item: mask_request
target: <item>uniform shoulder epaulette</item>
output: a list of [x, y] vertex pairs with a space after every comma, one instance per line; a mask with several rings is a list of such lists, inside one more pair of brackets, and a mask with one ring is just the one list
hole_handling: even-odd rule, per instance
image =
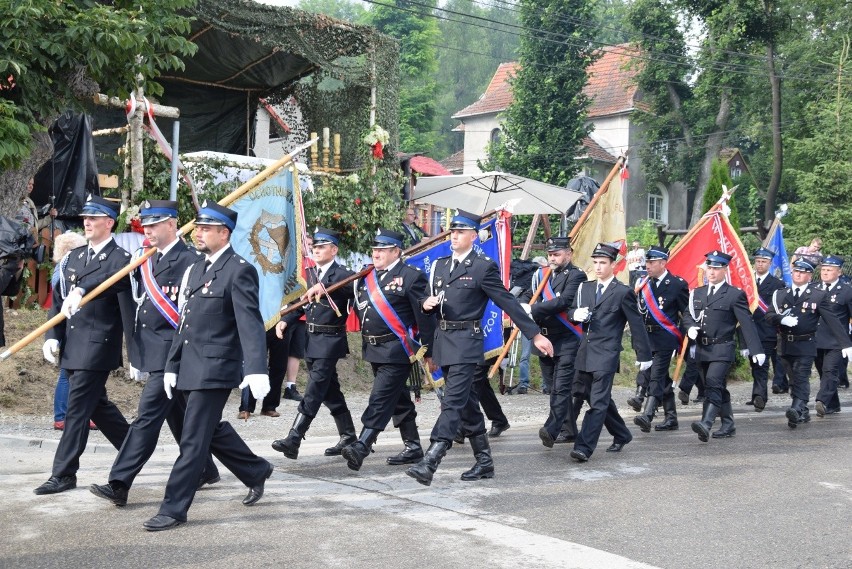
[[683, 278], [679, 276], [676, 276], [676, 279], [681, 282], [684, 283], [686, 283], [686, 280]]
[[124, 249], [123, 253], [125, 257], [130, 257], [130, 253], [125, 250]]

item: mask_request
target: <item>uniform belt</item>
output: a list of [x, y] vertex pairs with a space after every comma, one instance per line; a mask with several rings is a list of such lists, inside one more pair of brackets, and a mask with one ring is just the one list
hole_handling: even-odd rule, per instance
[[541, 327], [540, 332], [543, 336], [550, 337], [560, 337], [565, 335], [570, 332], [563, 327], [559, 328], [553, 328]]
[[718, 338], [712, 338], [703, 336], [696, 342], [702, 345], [707, 345], [720, 344], [729, 342], [733, 341], [733, 336], [724, 337]]
[[369, 335], [363, 335], [364, 340], [371, 345], [377, 345], [389, 342], [395, 340], [399, 340], [395, 333], [390, 333], [388, 334], [375, 336]]
[[813, 332], [809, 334], [798, 335], [788, 334], [781, 334], [786, 341], [790, 342], [807, 341], [813, 339], [815, 335]]
[[345, 325], [322, 325], [311, 323], [307, 323], [307, 329], [309, 333], [343, 333], [346, 329]]
[[646, 331], [650, 333], [652, 333], [662, 329], [661, 326], [653, 324], [647, 324], [649, 325], [645, 325]]
[[455, 321], [439, 320], [438, 322], [440, 330], [455, 330], [472, 328], [476, 332], [480, 332], [480, 322], [476, 321]]

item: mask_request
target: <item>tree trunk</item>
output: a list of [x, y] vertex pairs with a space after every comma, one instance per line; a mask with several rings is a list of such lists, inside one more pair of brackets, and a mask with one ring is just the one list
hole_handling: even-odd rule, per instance
[[771, 178], [766, 194], [763, 222], [768, 223], [774, 219], [777, 194], [780, 186], [783, 163], [783, 144], [781, 130], [781, 81], [776, 72], [774, 56], [774, 46], [773, 42], [767, 42], [767, 60], [772, 96], [772, 129], [773, 151], [773, 166]]
[[50, 159], [53, 153], [53, 145], [50, 135], [47, 131], [48, 122], [44, 130], [33, 134], [34, 143], [31, 154], [23, 161], [18, 169], [5, 171], [0, 178], [0, 215], [13, 219], [20, 209], [22, 204], [22, 200], [28, 195], [27, 188], [29, 179], [35, 175], [44, 163]]
[[707, 138], [704, 148], [704, 156], [699, 173], [695, 197], [693, 203], [691, 225], [696, 224], [703, 214], [702, 208], [703, 198], [706, 192], [710, 177], [712, 163], [718, 156], [721, 149], [730, 115], [731, 103], [729, 89], [722, 89], [719, 106], [715, 121], [715, 129]]

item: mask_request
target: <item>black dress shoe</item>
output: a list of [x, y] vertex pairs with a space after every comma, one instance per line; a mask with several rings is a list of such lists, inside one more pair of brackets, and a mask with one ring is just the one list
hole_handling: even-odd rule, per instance
[[750, 406], [754, 406], [754, 399], [751, 399], [745, 403], [745, 405]]
[[575, 436], [565, 432], [561, 432], [554, 440], [554, 444], [564, 444], [571, 443], [575, 442], [576, 438]]
[[498, 437], [504, 432], [510, 428], [510, 423], [501, 424], [493, 423], [491, 428], [488, 434], [489, 437]]
[[539, 437], [543, 445], [551, 449], [554, 445], [554, 440], [546, 428], [542, 427], [539, 431]]
[[705, 400], [705, 395], [702, 394], [697, 396], [696, 397], [693, 401], [693, 402], [698, 403], [703, 403]]
[[71, 489], [76, 488], [76, 475], [68, 475], [59, 477], [55, 476], [50, 477], [49, 480], [34, 490], [35, 495], [45, 495], [59, 493]]
[[270, 462], [268, 469], [268, 471], [264, 478], [257, 485], [250, 488], [248, 493], [242, 502], [246, 506], [251, 506], [257, 502], [262, 497], [264, 493], [265, 481], [270, 478], [274, 470], [274, 466]]
[[551, 393], [551, 389], [548, 387], [543, 387], [541, 391], [543, 395], [548, 395]]
[[159, 514], [143, 523], [144, 528], [149, 531], [162, 531], [171, 529], [183, 524], [184, 522], [168, 516]]
[[766, 401], [762, 396], [758, 395], [753, 397], [753, 404], [755, 408], [755, 411], [759, 412], [763, 411], [766, 405]]
[[775, 394], [779, 394], [781, 393], [781, 389], [779, 386], [773, 385], [772, 388], [772, 393]]
[[128, 498], [128, 489], [123, 487], [118, 486], [114, 488], [111, 484], [102, 485], [92, 484], [89, 488], [92, 494], [110, 501], [115, 505], [121, 507], [126, 506]]
[[529, 389], [525, 386], [518, 386], [516, 390], [513, 392], [516, 394], [527, 394]]
[[590, 459], [584, 452], [575, 449], [570, 452], [570, 457], [574, 459], [579, 462], [586, 462]]
[[219, 474], [216, 474], [210, 478], [205, 475], [203, 473], [198, 482], [197, 490], [201, 489], [206, 485], [212, 485], [219, 482], [220, 478]]
[[678, 394], [678, 398], [680, 401], [682, 405], [688, 405], [689, 403], [689, 395], [690, 394], [685, 391], [681, 390], [679, 390]]
[[606, 452], [620, 452], [627, 443], [619, 443], [613, 442], [606, 450]]

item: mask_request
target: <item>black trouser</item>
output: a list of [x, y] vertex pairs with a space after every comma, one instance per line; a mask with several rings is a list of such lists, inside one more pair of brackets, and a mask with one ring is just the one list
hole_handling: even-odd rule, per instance
[[823, 403], [828, 410], [840, 410], [840, 405], [839, 397], [837, 392], [839, 383], [841, 365], [845, 365], [846, 361], [842, 356], [841, 349], [817, 349], [817, 355], [815, 361], [815, 365], [820, 377], [820, 387], [815, 399]]
[[338, 359], [334, 358], [306, 358], [305, 361], [308, 371], [309, 380], [303, 398], [298, 407], [299, 412], [309, 417], [315, 418], [322, 404], [326, 405], [330, 411], [332, 416], [337, 416], [349, 411], [339, 383], [339, 379], [336, 367]]
[[[270, 387], [269, 393], [264, 397], [261, 410], [266, 411], [275, 410], [281, 402], [282, 385], [286, 375], [289, 355], [287, 339], [279, 339], [275, 333], [274, 327], [266, 332], [266, 345], [268, 356], [268, 367]], [[254, 413], [256, 409], [256, 400], [251, 393], [249, 388], [243, 388], [241, 396], [240, 411], [247, 411]]]
[[727, 375], [733, 363], [730, 361], [723, 361], [705, 362], [699, 362], [699, 372], [704, 383], [705, 387], [705, 391], [706, 401], [720, 408], [722, 404], [730, 402], [730, 394], [726, 387]]
[[79, 458], [85, 450], [89, 434], [89, 420], [94, 421], [102, 433], [117, 450], [121, 447], [129, 428], [127, 421], [119, 410], [107, 397], [105, 386], [110, 371], [69, 370], [69, 390], [65, 426], [55, 454], [52, 472], [53, 476], [75, 475], [79, 467]]
[[614, 442], [623, 444], [632, 440], [632, 434], [619, 414], [611, 396], [614, 372], [586, 372], [577, 370], [577, 383], [583, 385], [583, 392], [590, 408], [586, 412], [574, 445], [574, 449], [584, 452], [587, 456], [591, 456], [597, 445], [602, 430], [605, 425], [607, 429], [614, 437]]
[[555, 370], [555, 363], [553, 357], [543, 356], [539, 356], [540, 370], [542, 375], [541, 386], [542, 391], [546, 388], [552, 391], [554, 386], [553, 381]]
[[[177, 443], [180, 444], [184, 421], [185, 403], [183, 397], [175, 396], [171, 399], [167, 397], [163, 384], [164, 371], [151, 371], [140, 397], [136, 418], [131, 425], [115, 459], [107, 481], [119, 481], [130, 489], [135, 478], [152, 455], [156, 448], [163, 422], [167, 421], [170, 429]], [[218, 477], [218, 469], [208, 452], [203, 474], [208, 478]]]
[[778, 353], [776, 348], [773, 358], [773, 368], [774, 372], [772, 385], [780, 390], [785, 390], [789, 388], [787, 376], [786, 366], [781, 357]]
[[768, 397], [768, 383], [770, 363], [776, 358], [776, 346], [774, 342], [772, 343], [762, 343], [763, 351], [765, 355], [765, 359], [762, 365], [759, 365], [749, 358], [752, 373], [753, 381], [752, 399], [759, 395], [765, 402]]
[[796, 399], [800, 399], [806, 403], [809, 401], [810, 389], [810, 376], [815, 357], [810, 355], [794, 356], [788, 356], [784, 355], [782, 359], [787, 370], [789, 381], [791, 398]]
[[569, 431], [571, 435], [576, 435], [576, 417], [574, 416], [573, 397], [579, 396], [574, 390], [575, 372], [574, 365], [579, 344], [579, 338], [575, 341], [564, 339], [559, 352], [549, 359], [553, 362], [553, 377], [549, 402], [550, 406], [548, 417], [543, 425], [553, 439], [557, 437], [566, 421], [569, 421]]
[[450, 446], [459, 430], [466, 436], [471, 437], [487, 433], [483, 415], [479, 407], [478, 393], [472, 389], [477, 363], [460, 363], [441, 367], [445, 381], [444, 395], [441, 405], [441, 412], [431, 432], [430, 442], [443, 441]]
[[407, 386], [407, 380], [411, 372], [412, 363], [371, 363], [374, 376], [374, 381], [366, 409], [363, 412], [361, 419], [363, 427], [383, 431], [397, 410], [403, 396], [410, 401]]
[[673, 350], [658, 350], [653, 352], [652, 366], [648, 370], [648, 395], [654, 397], [661, 402], [665, 393], [671, 391], [672, 379], [668, 373], [673, 354]]
[[704, 381], [699, 371], [697, 362], [694, 359], [687, 356], [684, 374], [679, 384], [679, 389], [689, 394], [693, 386], [697, 386], [699, 396], [704, 395], [705, 389]]
[[[495, 424], [504, 425], [509, 425], [508, 419], [502, 409], [501, 405], [487, 376], [491, 365], [487, 362], [476, 367], [472, 389], [475, 391], [481, 407], [486, 417]], [[491, 363], [497, 359], [492, 359]]]
[[180, 453], [169, 476], [159, 513], [185, 522], [188, 510], [194, 498], [205, 463], [205, 459], [211, 451], [247, 488], [257, 485], [267, 476], [270, 463], [254, 454], [229, 423], [221, 420], [223, 409], [232, 389], [209, 389], [193, 391], [177, 392], [176, 396], [184, 397], [186, 408], [183, 430], [181, 434]]
[[[18, 287], [14, 286], [15, 281], [18, 270], [18, 264], [17, 260], [0, 261], [0, 295], [11, 296], [18, 293]], [[0, 304], [0, 347], [6, 346], [4, 320], [4, 307]]]

